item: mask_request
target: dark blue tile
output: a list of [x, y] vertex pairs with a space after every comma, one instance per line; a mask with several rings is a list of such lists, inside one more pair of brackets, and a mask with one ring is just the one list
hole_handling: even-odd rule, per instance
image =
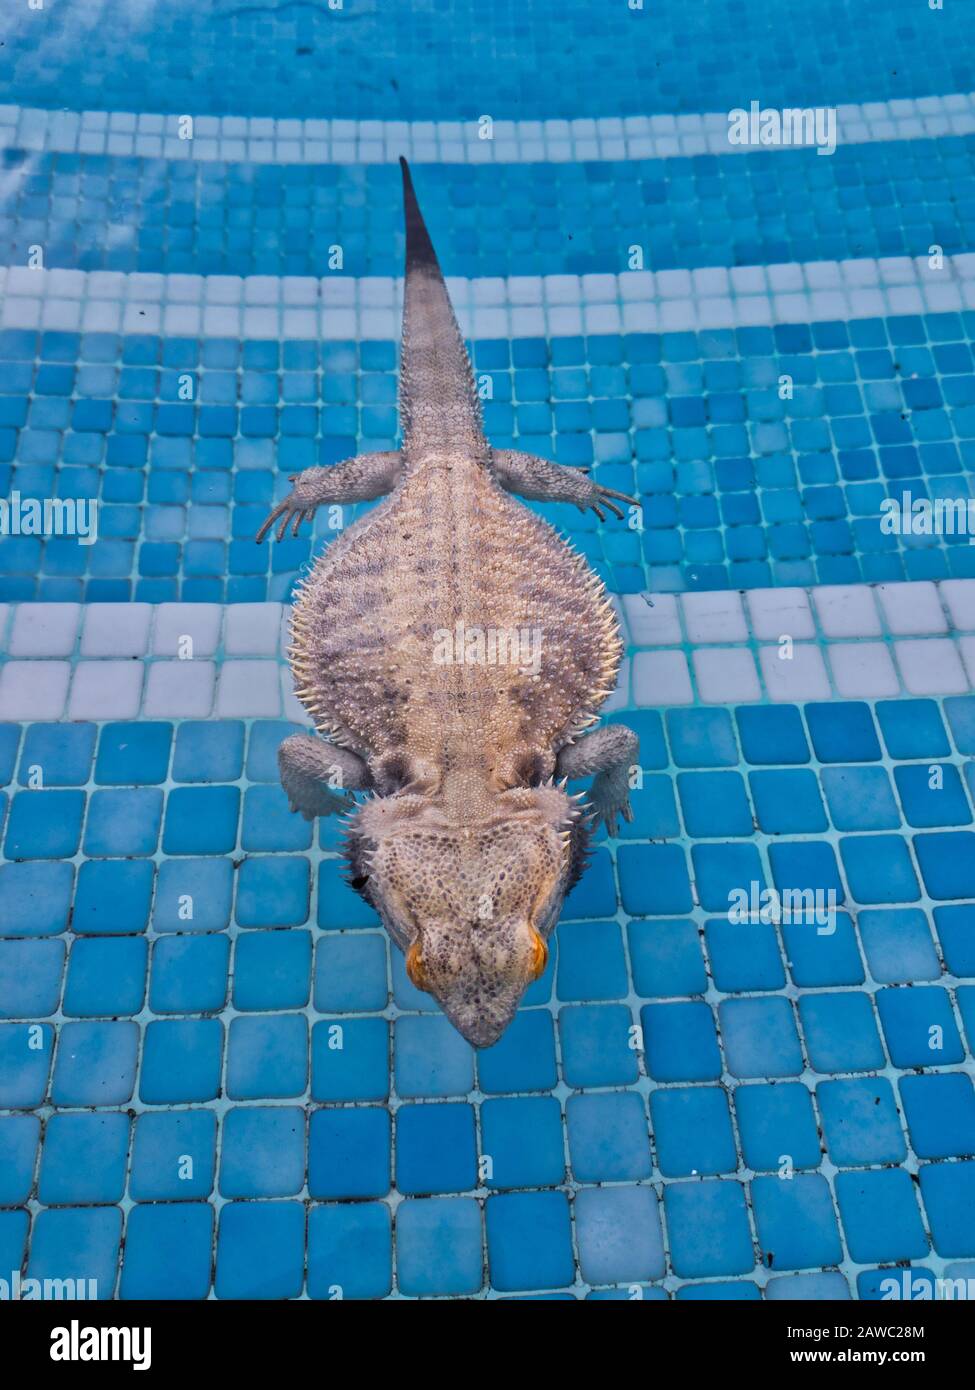
[[947, 1258], [970, 1258], [975, 1255], [975, 1162], [967, 1157], [965, 1161], [951, 1164], [923, 1164], [919, 1171], [921, 1193], [930, 1226], [934, 1248], [938, 1255]]
[[124, 1193], [130, 1122], [127, 1114], [108, 1112], [99, 1114], [55, 1114], [47, 1124], [44, 1140], [38, 1190], [38, 1199], [46, 1205], [95, 1204], [118, 1202]]
[[705, 1180], [700, 1182], [665, 1184], [664, 1201], [670, 1245], [670, 1255], [674, 1273], [681, 1278], [708, 1277], [749, 1273], [755, 1264], [743, 1187], [735, 1181]]
[[490, 1161], [484, 1184], [491, 1188], [549, 1187], [561, 1184], [564, 1178], [565, 1164], [562, 1114], [559, 1103], [554, 1097], [521, 1097], [485, 1100], [480, 1107], [482, 1159]]
[[224, 935], [166, 935], [153, 943], [149, 1004], [154, 1013], [205, 1013], [221, 1009], [226, 1001], [229, 964], [229, 941]]
[[344, 1299], [382, 1298], [390, 1291], [392, 1282], [392, 1233], [389, 1207], [379, 1202], [315, 1206], [311, 1211], [308, 1223], [308, 1295], [314, 1299], [334, 1299], [339, 1291]]
[[223, 1121], [219, 1176], [218, 1183], [221, 1196], [228, 1198], [259, 1198], [292, 1196], [299, 1193], [304, 1183], [305, 1167], [305, 1123], [303, 1109], [287, 1106], [237, 1106], [228, 1110]]
[[489, 1271], [492, 1288], [502, 1292], [548, 1288], [555, 1289], [572, 1284], [574, 1273], [568, 1200], [562, 1192], [495, 1194], [488, 1198], [485, 1209]]
[[652, 1078], [660, 1082], [716, 1080], [721, 1076], [722, 1065], [717, 1043], [714, 1016], [709, 1006], [702, 1002], [648, 1004], [641, 1009], [646, 1068]]
[[271, 1299], [294, 1298], [301, 1292], [303, 1280], [305, 1213], [301, 1203], [292, 1201], [276, 1202], [230, 1202], [221, 1210], [218, 1231], [215, 1290], [218, 1298], [237, 1299]]
[[353, 1018], [317, 1021], [312, 1027], [312, 1098], [317, 1101], [384, 1100], [388, 1097], [390, 1081], [389, 1056], [389, 1025], [384, 1018]]
[[208, 1196], [212, 1190], [215, 1170], [216, 1116], [213, 1111], [199, 1109], [141, 1113], [136, 1119], [129, 1195], [136, 1201], [192, 1200]]
[[389, 1112], [379, 1106], [349, 1108], [323, 1108], [312, 1112], [309, 1131], [308, 1188], [311, 1196], [317, 1198], [357, 1198], [386, 1196], [391, 1186], [391, 1127]]
[[137, 1014], [140, 1010], [144, 999], [148, 956], [148, 947], [144, 938], [106, 938], [92, 937], [75, 939], [69, 957], [63, 1009], [65, 1014], [77, 1017], [112, 1017]]
[[470, 1190], [477, 1185], [477, 1160], [473, 1106], [458, 1103], [407, 1105], [399, 1106], [396, 1114], [396, 1190], [409, 1195], [450, 1193]]
[[643, 1098], [634, 1092], [598, 1093], [569, 1096], [566, 1108], [570, 1162], [575, 1179], [580, 1183], [631, 1180], [650, 1177], [651, 1161], [647, 1119]]
[[174, 1104], [214, 1100], [220, 1091], [223, 1042], [223, 1026], [217, 1018], [151, 1021], [146, 1027], [140, 1081], [140, 1099], [147, 1104]]
[[822, 1073], [872, 1071], [884, 1068], [885, 1058], [870, 1000], [866, 995], [852, 992], [806, 994], [798, 1000], [799, 1013], [811, 1068]]
[[727, 1100], [724, 1091], [716, 1087], [677, 1087], [657, 1089], [650, 1094], [650, 1117], [660, 1171], [666, 1177], [709, 1175], [736, 1171], [737, 1159]]
[[925, 1257], [928, 1252], [928, 1243], [921, 1221], [915, 1189], [909, 1173], [898, 1168], [877, 1171], [841, 1172], [836, 1176], [836, 1193], [847, 1244], [852, 1258], [859, 1263], [906, 1261]]
[[203, 1203], [188, 1203], [177, 1205], [137, 1205], [129, 1212], [119, 1294], [121, 1299], [144, 1300], [199, 1300], [205, 1298], [210, 1288], [211, 1254], [214, 1219], [213, 1207]]
[[558, 1017], [564, 1076], [567, 1084], [574, 1088], [633, 1084], [638, 1076], [636, 1053], [633, 1046], [633, 1017], [626, 1005], [602, 1005], [562, 1008]]
[[788, 1083], [741, 1085], [733, 1091], [744, 1160], [747, 1165], [758, 1171], [773, 1170], [788, 1172], [801, 1168], [818, 1167], [822, 1158], [810, 1091], [803, 1084]]
[[751, 1184], [752, 1201], [763, 1263], [777, 1270], [789, 1270], [838, 1264], [843, 1256], [829, 1188], [822, 1175], [798, 1173], [788, 1182], [777, 1177], [757, 1177]]

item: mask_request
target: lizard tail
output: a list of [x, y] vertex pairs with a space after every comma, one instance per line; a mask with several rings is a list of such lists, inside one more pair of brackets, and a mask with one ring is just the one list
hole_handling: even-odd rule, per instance
[[411, 269], [421, 267], [433, 271], [442, 278], [442, 272], [417, 199], [408, 163], [401, 155], [399, 162], [402, 175], [404, 208], [406, 232], [406, 270], [408, 276]]
[[454, 314], [438, 259], [418, 202], [407, 161], [400, 156], [406, 232], [405, 288], [401, 353], [400, 393], [405, 443], [443, 445], [448, 434], [456, 445], [466, 442], [484, 449], [480, 406], [464, 341]]

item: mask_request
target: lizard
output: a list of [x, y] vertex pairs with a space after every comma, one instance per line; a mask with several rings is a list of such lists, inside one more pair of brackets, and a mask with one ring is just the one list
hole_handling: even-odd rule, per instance
[[[411, 982], [434, 996], [455, 1028], [476, 1048], [495, 1044], [511, 1020], [527, 987], [543, 972], [563, 900], [586, 866], [591, 836], [601, 820], [615, 836], [618, 815], [630, 821], [629, 772], [638, 753], [637, 735], [621, 723], [595, 728], [598, 708], [615, 687], [623, 647], [617, 617], [601, 580], [555, 528], [514, 498], [569, 502], [603, 517], [635, 499], [595, 482], [585, 470], [488, 444], [470, 361], [405, 160], [400, 159], [407, 238], [399, 384], [402, 447], [307, 469], [290, 477], [291, 489], [260, 526], [256, 539], [298, 531], [319, 506], [379, 500], [331, 543], [295, 585], [288, 652], [297, 694], [318, 732], [290, 734], [278, 748], [280, 778], [291, 809], [306, 817], [345, 815], [348, 881], [374, 908], [405, 959]], [[587, 801], [567, 789], [567, 780], [595, 775]]]

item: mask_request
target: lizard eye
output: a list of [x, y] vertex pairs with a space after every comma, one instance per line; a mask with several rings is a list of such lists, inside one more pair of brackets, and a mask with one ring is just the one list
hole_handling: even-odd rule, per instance
[[406, 959], [406, 969], [409, 977], [415, 987], [423, 991], [427, 990], [423, 967], [422, 951], [420, 941], [416, 940], [412, 943], [407, 952]]
[[538, 932], [533, 932], [532, 980], [537, 980], [543, 973], [546, 967], [548, 958], [548, 945]]

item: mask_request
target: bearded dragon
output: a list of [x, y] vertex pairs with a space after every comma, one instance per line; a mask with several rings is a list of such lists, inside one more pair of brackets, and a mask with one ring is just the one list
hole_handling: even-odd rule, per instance
[[[400, 370], [401, 447], [292, 475], [290, 492], [269, 514], [256, 536], [294, 534], [319, 506], [383, 499], [331, 543], [297, 587], [291, 622], [290, 660], [298, 696], [322, 736], [294, 734], [279, 749], [280, 777], [292, 810], [308, 818], [348, 812], [347, 857], [352, 885], [375, 909], [405, 958], [413, 984], [433, 995], [458, 1031], [476, 1048], [494, 1044], [513, 1017], [525, 989], [546, 967], [548, 944], [566, 894], [583, 870], [592, 829], [601, 820], [614, 835], [617, 815], [631, 820], [628, 771], [637, 755], [637, 736], [618, 723], [586, 733], [616, 681], [622, 646], [616, 615], [598, 577], [552, 526], [512, 497], [569, 502], [602, 518], [634, 499], [597, 483], [582, 470], [488, 444], [467, 352], [405, 160], [401, 160], [406, 229], [406, 263]], [[566, 790], [566, 780], [594, 775], [588, 810]]]

